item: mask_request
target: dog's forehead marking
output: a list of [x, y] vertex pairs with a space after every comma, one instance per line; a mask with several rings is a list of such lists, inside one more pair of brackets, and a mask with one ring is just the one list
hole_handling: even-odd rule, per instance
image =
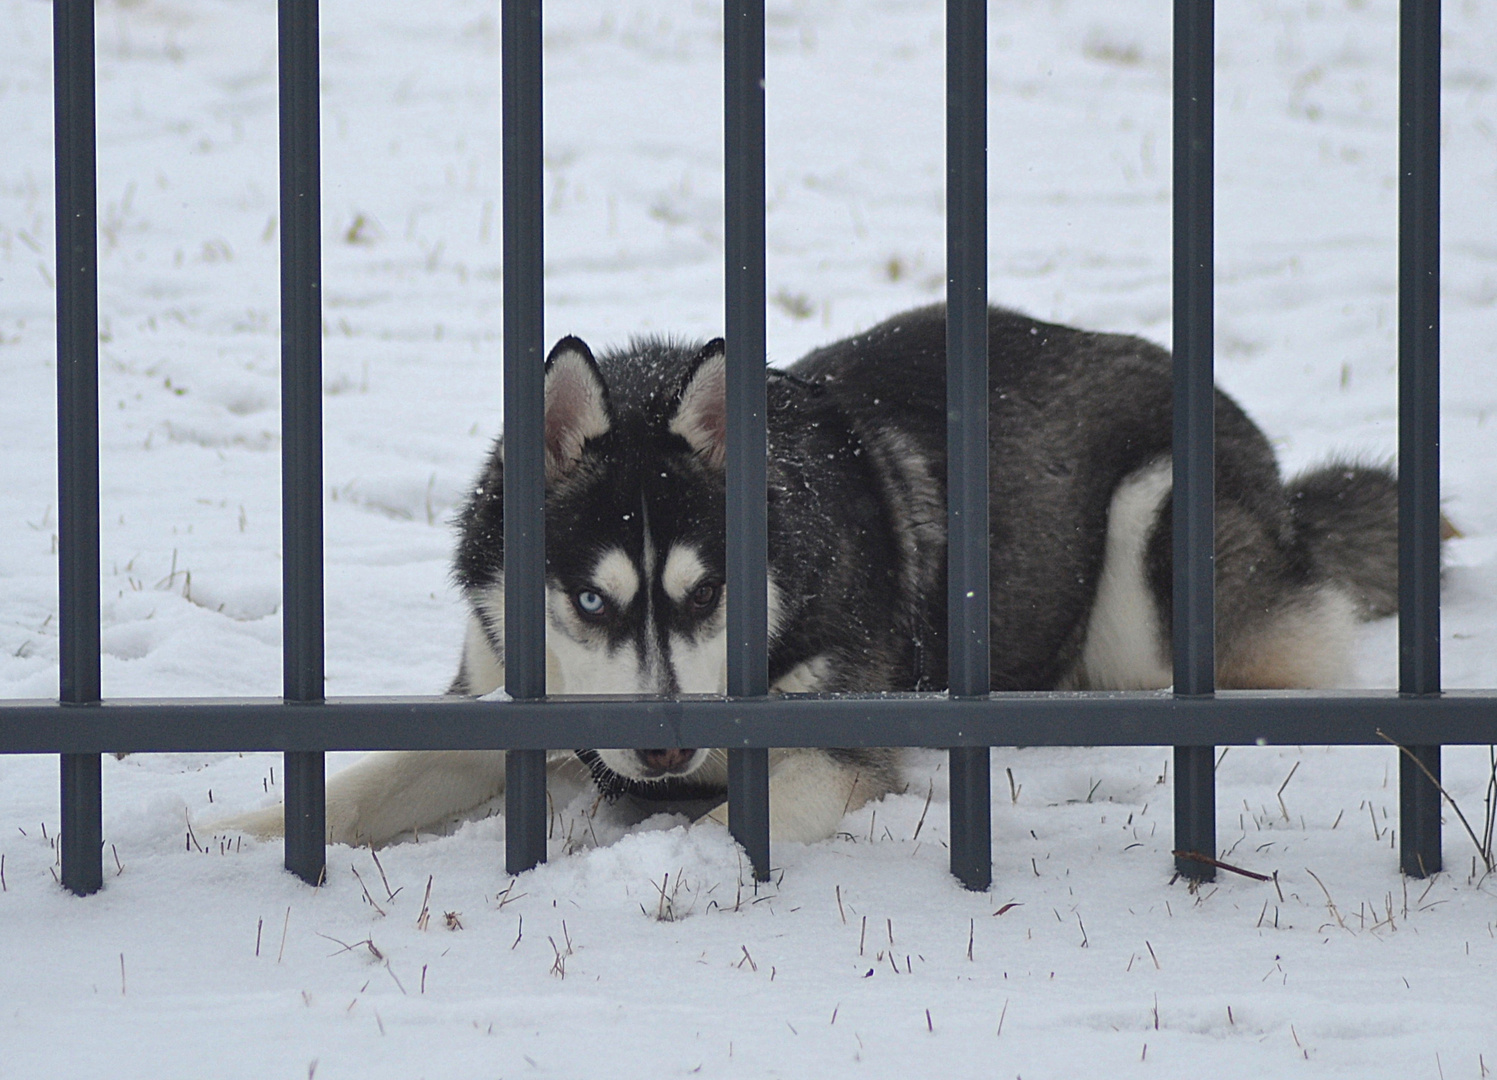
[[661, 578], [662, 585], [668, 597], [675, 602], [681, 602], [706, 573], [706, 568], [698, 552], [691, 546], [678, 543], [672, 546], [667, 556]]
[[592, 575], [592, 582], [604, 591], [622, 607], [627, 607], [633, 600], [639, 589], [640, 579], [634, 563], [621, 548], [613, 547], [604, 552], [595, 565]]

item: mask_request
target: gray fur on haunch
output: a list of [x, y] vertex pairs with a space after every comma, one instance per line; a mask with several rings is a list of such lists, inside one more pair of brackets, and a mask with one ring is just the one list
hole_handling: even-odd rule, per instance
[[1387, 469], [1354, 463], [1333, 462], [1294, 478], [1288, 486], [1290, 514], [1297, 530], [1311, 550], [1311, 556], [1323, 577], [1341, 583], [1352, 597], [1360, 617], [1370, 619], [1394, 615], [1398, 606], [1397, 558], [1398, 554], [1398, 492], [1396, 480]]

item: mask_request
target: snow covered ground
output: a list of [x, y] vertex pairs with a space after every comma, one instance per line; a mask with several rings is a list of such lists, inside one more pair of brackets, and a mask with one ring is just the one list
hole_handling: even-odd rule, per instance
[[[557, 808], [550, 864], [513, 882], [502, 873], [502, 817], [372, 855], [333, 847], [326, 886], [312, 891], [279, 870], [280, 847], [215, 837], [212, 819], [276, 795], [280, 760], [272, 755], [142, 755], [105, 762], [106, 890], [82, 901], [55, 885], [56, 769], [53, 758], [0, 758], [0, 1076], [814, 1076], [1484, 1076], [1497, 1067], [1497, 889], [1452, 815], [1445, 830], [1448, 873], [1417, 883], [1396, 873], [1397, 762], [1388, 748], [1232, 748], [1219, 766], [1220, 844], [1230, 860], [1279, 880], [1225, 879], [1196, 893], [1170, 878], [1169, 750], [995, 750], [993, 892], [966, 894], [946, 874], [946, 777], [939, 753], [911, 754], [909, 791], [849, 816], [837, 840], [777, 848], [775, 882], [754, 891], [724, 831], [662, 818], [628, 831], [584, 797]], [[111, 0], [98, 8], [105, 695], [277, 695], [280, 683], [277, 225], [274, 6], [263, 0]], [[454, 667], [462, 620], [446, 575], [453, 507], [499, 425], [498, 40], [495, 5], [458, 0], [412, 6], [323, 0], [323, 85], [328, 693], [437, 693]], [[1218, 11], [1218, 373], [1298, 469], [1335, 450], [1386, 459], [1396, 447], [1396, 5], [1390, 0], [1245, 0]], [[548, 331], [606, 342], [644, 331], [721, 332], [720, 13], [709, 2], [555, 2], [546, 4]], [[991, 3], [991, 292], [995, 300], [1067, 322], [1170, 340], [1170, 5], [1001, 0]], [[770, 349], [780, 362], [942, 292], [942, 5], [936, 0], [774, 0], [768, 40]], [[57, 683], [50, 5], [4, 0], [0, 39], [0, 472], [0, 696], [52, 698]], [[1486, 420], [1497, 408], [1497, 10], [1473, 0], [1445, 3], [1443, 494], [1465, 537], [1451, 545], [1443, 633], [1447, 686], [1497, 684], [1497, 483]], [[1484, 747], [1446, 750], [1447, 784], [1470, 818], [1479, 818], [1491, 767]], [[1395, 627], [1367, 629], [1359, 683], [1393, 685]]]

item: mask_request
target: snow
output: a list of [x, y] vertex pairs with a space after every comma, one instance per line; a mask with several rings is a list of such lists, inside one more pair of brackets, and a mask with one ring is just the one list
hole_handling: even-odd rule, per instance
[[[1396, 872], [1397, 765], [1391, 748], [1231, 748], [1218, 769], [1222, 857], [1278, 882], [1227, 875], [1196, 893], [1171, 877], [1168, 749], [996, 750], [992, 893], [964, 893], [946, 873], [946, 774], [940, 753], [911, 754], [908, 791], [849, 815], [838, 839], [776, 848], [774, 882], [755, 891], [723, 829], [664, 818], [628, 828], [584, 795], [557, 803], [549, 864], [513, 882], [503, 874], [502, 816], [379, 853], [330, 848], [327, 884], [313, 891], [279, 870], [281, 847], [214, 835], [213, 819], [273, 799], [281, 764], [272, 754], [105, 757], [106, 889], [80, 900], [55, 885], [56, 765], [50, 757], [0, 757], [0, 1075], [494, 1077], [1267, 1075], [1480, 1077], [1497, 1066], [1497, 883], [1473, 870], [1475, 848], [1447, 814], [1444, 875], [1408, 882]], [[262, 0], [114, 0], [98, 7], [104, 685], [107, 697], [277, 695], [280, 684], [278, 350], [274, 6]], [[499, 425], [498, 36], [494, 5], [458, 0], [415, 6], [323, 0], [323, 85], [328, 693], [438, 693], [455, 667], [463, 620], [447, 575], [453, 507]], [[1338, 451], [1383, 460], [1396, 449], [1396, 5], [1390, 0], [1251, 0], [1218, 7], [1217, 377], [1270, 432], [1291, 470]], [[639, 332], [720, 333], [722, 294], [720, 16], [714, 3], [547, 3], [547, 331], [606, 344]], [[990, 282], [994, 300], [1070, 323], [1170, 340], [1170, 6], [1006, 0], [990, 6]], [[942, 4], [774, 0], [768, 37], [770, 352], [778, 363], [940, 294], [943, 259]], [[5, 0], [0, 50], [0, 349], [9, 390], [0, 401], [0, 696], [44, 699], [57, 693], [50, 5]], [[1447, 686], [1497, 683], [1497, 478], [1488, 464], [1497, 279], [1497, 11], [1474, 0], [1447, 0], [1444, 37], [1443, 496], [1465, 538], [1450, 544], [1442, 638]], [[1446, 749], [1446, 786], [1478, 826], [1491, 767], [1486, 747]], [[1358, 684], [1393, 685], [1397, 634], [1391, 620], [1366, 630]]]

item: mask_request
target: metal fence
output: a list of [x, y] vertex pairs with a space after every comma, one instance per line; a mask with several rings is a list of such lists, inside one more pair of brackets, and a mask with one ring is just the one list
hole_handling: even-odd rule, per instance
[[[0, 704], [0, 752], [61, 754], [62, 883], [77, 894], [102, 887], [101, 751], [284, 751], [287, 868], [314, 883], [324, 870], [324, 751], [347, 749], [508, 749], [507, 870], [516, 874], [545, 860], [545, 750], [554, 747], [729, 747], [731, 826], [761, 880], [770, 870], [767, 749], [772, 746], [934, 746], [951, 748], [951, 870], [970, 889], [991, 882], [989, 746], [1175, 745], [1175, 849], [1210, 856], [1215, 852], [1214, 747], [1220, 745], [1400, 743], [1402, 870], [1420, 877], [1440, 870], [1440, 743], [1497, 743], [1497, 695], [1440, 691], [1438, 397], [1440, 7], [1437, 0], [1403, 0], [1401, 20], [1399, 319], [1400, 679], [1397, 693], [1215, 692], [1213, 558], [1213, 0], [1174, 0], [1174, 692], [989, 694], [986, 270], [986, 6], [983, 0], [947, 0], [948, 312], [950, 695], [770, 697], [767, 682], [763, 0], [731, 0], [725, 6], [728, 408], [728, 692], [725, 698], [607, 700], [546, 698], [544, 678], [541, 2], [502, 0], [506, 654], [509, 703], [428, 697], [323, 699], [318, 10], [316, 0], [279, 0], [284, 584], [284, 700], [101, 700], [93, 0], [54, 0], [55, 41], [61, 680], [58, 700]], [[1179, 873], [1209, 879], [1211, 865], [1177, 855]]]

